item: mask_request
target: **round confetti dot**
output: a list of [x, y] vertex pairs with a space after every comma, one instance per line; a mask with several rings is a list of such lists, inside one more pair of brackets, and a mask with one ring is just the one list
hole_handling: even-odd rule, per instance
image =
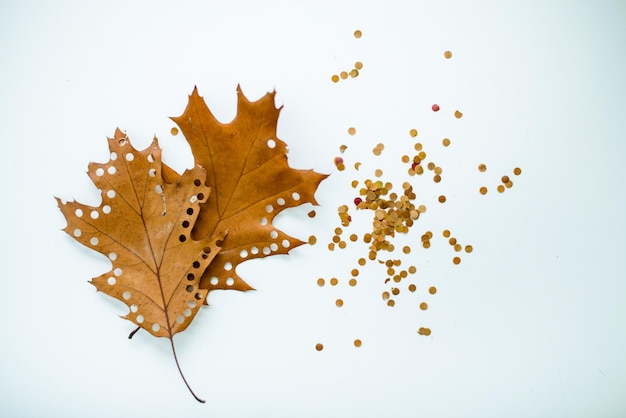
[[438, 201], [441, 203], [445, 203], [446, 202], [446, 198], [445, 195], [441, 195], [438, 197]]
[[478, 170], [481, 172], [485, 172], [487, 168], [486, 165], [481, 163], [481, 164], [478, 165]]
[[517, 167], [515, 168], [514, 168], [513, 172], [516, 176], [520, 175], [522, 171], [521, 172], [521, 168]]
[[331, 80], [335, 83], [339, 82], [340, 79], [338, 75], [332, 75]]
[[443, 237], [447, 237], [446, 238], [450, 237], [450, 231], [448, 230], [444, 230], [442, 233]]
[[418, 131], [415, 129], [411, 129], [409, 132], [410, 136], [412, 137], [416, 137], [418, 135]]
[[178, 135], [179, 131], [178, 128], [174, 127], [172, 127], [170, 133], [171, 131], [171, 135], [174, 136]]
[[317, 215], [316, 214], [315, 210], [310, 210], [312, 211], [308, 212], [308, 217], [313, 218]]
[[453, 259], [453, 263], [456, 265], [460, 264], [461, 260], [460, 257], [454, 257]]
[[440, 110], [440, 109], [439, 105], [435, 104], [433, 104], [432, 107], [431, 107], [434, 112], [436, 112]]
[[437, 290], [436, 287], [432, 286], [429, 289], [429, 293], [432, 295], [436, 294]]
[[377, 177], [381, 177], [383, 175], [383, 171], [380, 169], [376, 169], [375, 172], [375, 176]]
[[323, 344], [319, 343], [317, 343], [315, 347], [316, 350], [318, 351], [322, 351], [324, 347], [323, 348]]
[[357, 269], [352, 269], [351, 274], [352, 276], [357, 277], [359, 274], [359, 270]]
[[314, 235], [310, 235], [308, 239], [308, 243], [311, 245], [315, 245], [317, 241], [317, 239]]
[[366, 260], [365, 258], [361, 258], [358, 260], [358, 264], [362, 266], [364, 266], [366, 264]]
[[348, 134], [351, 135], [355, 135], [356, 133], [356, 129], [354, 127], [350, 127], [348, 130]]
[[354, 342], [354, 346], [357, 347], [361, 347], [362, 343], [363, 342], [359, 339], [355, 339]]
[[336, 306], [338, 307], [342, 307], [344, 303], [342, 299], [337, 299], [335, 302]]
[[457, 110], [456, 110], [454, 115], [456, 115], [454, 116], [458, 119], [462, 118], [463, 115], [462, 112], [461, 112]]
[[428, 308], [428, 306], [426, 302], [421, 302], [419, 306], [421, 310], [427, 310]]
[[444, 56], [446, 59], [450, 59], [452, 56], [452, 52], [450, 51], [446, 51], [444, 52]]
[[408, 272], [411, 274], [415, 274], [416, 272], [416, 268], [415, 266], [411, 266], [408, 268]]
[[325, 280], [323, 278], [319, 278], [317, 281], [317, 285], [320, 287], [323, 287], [325, 284]]
[[354, 66], [357, 70], [361, 70], [363, 67], [363, 66], [362, 62], [356, 61], [358, 62], [355, 62]]
[[487, 194], [487, 188], [483, 186], [483, 188], [482, 186], [479, 190], [480, 194], [484, 195]]
[[418, 334], [426, 336], [429, 336], [431, 334], [431, 330], [428, 328], [420, 327], [418, 331]]
[[501, 182], [505, 184], [509, 182], [510, 180], [508, 176], [504, 175], [503, 177], [502, 175]]
[[513, 182], [511, 181], [507, 181], [509, 182], [505, 183], [506, 188], [511, 188], [513, 186]]
[[359, 73], [357, 69], [354, 69], [349, 72], [349, 76], [353, 78], [357, 77]]
[[338, 279], [336, 278], [332, 278], [330, 279], [330, 283], [332, 286], [336, 286], [338, 283]]
[[501, 184], [497, 186], [497, 190], [499, 193], [503, 193], [505, 190], [505, 186]]
[[352, 287], [356, 286], [357, 284], [357, 280], [353, 278], [352, 277], [349, 281], [349, 285]]
[[387, 301], [387, 305], [390, 307], [396, 306], [395, 305], [395, 301], [391, 299]]
[[348, 75], [349, 74], [345, 71], [342, 71], [340, 74], [340, 78], [345, 80], [346, 78], [347, 80]]
[[360, 30], [355, 30], [353, 36], [354, 34], [354, 37], [358, 39], [362, 37], [362, 31]]
[[449, 140], [451, 139], [445, 138], [442, 140], [442, 144], [444, 147], [448, 147], [449, 146], [451, 141]]
[[411, 292], [415, 292], [416, 290], [416, 286], [415, 284], [411, 284], [408, 286], [408, 290]]
[[411, 252], [411, 248], [408, 246], [404, 246], [403, 249], [402, 248], [404, 254], [409, 254]]
[[471, 253], [473, 251], [473, 247], [470, 245], [466, 245], [465, 248], [465, 252], [467, 253]]

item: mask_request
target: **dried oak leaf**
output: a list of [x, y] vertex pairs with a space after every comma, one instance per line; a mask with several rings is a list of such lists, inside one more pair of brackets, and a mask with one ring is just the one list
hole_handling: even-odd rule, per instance
[[191, 148], [196, 164], [207, 169], [207, 184], [213, 191], [211, 198], [201, 204], [201, 210], [192, 233], [193, 239], [201, 239], [228, 232], [220, 252], [206, 270], [200, 283], [201, 289], [234, 289], [243, 291], [253, 289], [235, 272], [237, 265], [247, 260], [285, 253], [304, 242], [288, 235], [273, 226], [272, 221], [278, 213], [285, 209], [307, 203], [317, 204], [314, 194], [320, 182], [328, 176], [309, 170], [296, 170], [288, 165], [286, 144], [277, 137], [277, 124], [280, 108], [276, 108], [274, 102], [275, 92], [268, 93], [256, 102], [250, 102], [238, 87], [237, 115], [231, 123], [223, 124], [215, 118], [195, 88], [189, 98], [188, 104], [183, 114], [172, 119], [180, 128]]
[[[226, 233], [225, 229], [208, 237], [196, 240], [191, 237], [191, 230], [198, 217], [201, 204], [207, 201], [211, 190], [205, 184], [206, 171], [198, 165], [180, 175], [161, 162], [161, 150], [156, 139], [143, 151], [136, 150], [118, 128], [114, 137], [107, 140], [111, 154], [110, 161], [104, 164], [89, 163], [88, 175], [101, 192], [102, 203], [94, 207], [72, 201], [64, 203], [57, 198], [59, 206], [67, 221], [66, 232], [80, 243], [107, 256], [112, 264], [111, 270], [90, 281], [97, 289], [125, 303], [130, 311], [124, 317], [155, 336], [169, 338], [178, 364], [172, 338], [177, 333], [187, 329], [209, 292], [199, 286], [201, 276], [220, 251], [219, 243]], [[164, 173], [171, 182], [164, 181]]]

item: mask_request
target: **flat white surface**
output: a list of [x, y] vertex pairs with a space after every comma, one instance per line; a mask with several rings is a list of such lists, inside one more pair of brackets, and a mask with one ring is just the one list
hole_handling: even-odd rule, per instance
[[[65, 417], [349, 417], [617, 417], [626, 415], [626, 276], [624, 272], [624, 147], [626, 6], [620, 1], [528, 1], [478, 1], [156, 2], [3, 1], [0, 5], [0, 141], [1, 229], [2, 235], [0, 305], [0, 411], [2, 416]], [[208, 402], [202, 406], [191, 398], [176, 371], [167, 341], [139, 332], [132, 341], [125, 339], [133, 324], [117, 318], [125, 308], [85, 282], [109, 268], [106, 261], [59, 231], [66, 224], [52, 196], [98, 204], [98, 194], [85, 174], [88, 162], [108, 160], [105, 138], [119, 125], [141, 149], [156, 135], [164, 149], [164, 160], [182, 171], [192, 160], [182, 136], [171, 137], [169, 116], [181, 115], [194, 84], [216, 115], [225, 123], [234, 117], [237, 82], [252, 101], [275, 88], [277, 105], [284, 105], [277, 133], [289, 146], [290, 165], [333, 174], [318, 190], [318, 217], [309, 220], [310, 205], [282, 213], [276, 224], [301, 239], [316, 234], [318, 245], [300, 247], [288, 257], [274, 257], [241, 265], [239, 271], [257, 292], [212, 292], [210, 304], [175, 341], [189, 383]], [[387, 308], [380, 298], [385, 272], [371, 265], [361, 271], [356, 289], [345, 284], [358, 257], [368, 254], [363, 243], [330, 253], [326, 248], [338, 223], [337, 206], [353, 201], [350, 180], [368, 178], [379, 166], [398, 189], [405, 178], [399, 156], [411, 152], [410, 128], [416, 128], [428, 154], [445, 170], [440, 188], [427, 178], [411, 179], [428, 212], [396, 247], [409, 243], [414, 249], [404, 263], [417, 265], [418, 296], [402, 292], [394, 309]], [[451, 249], [438, 237], [445, 228], [476, 250], [453, 267]], [[524, 172], [502, 196], [494, 191], [500, 177], [517, 165]], [[330, 77], [359, 60], [365, 65], [359, 77], [332, 84]], [[366, 232], [370, 214], [353, 212], [354, 222], [348, 232]], [[341, 144], [346, 144], [346, 172], [337, 172], [332, 162]], [[437, 236], [430, 251], [419, 248], [420, 235], [430, 229]], [[317, 277], [340, 277], [338, 287], [316, 287]], [[371, 150], [379, 141], [387, 145], [381, 157], [373, 157]], [[434, 330], [430, 338], [416, 335], [420, 325]], [[439, 287], [436, 296], [424, 295], [429, 284]], [[429, 311], [416, 309], [420, 299], [429, 301]], [[475, 169], [481, 161], [490, 167], [483, 175]], [[449, 196], [445, 205], [435, 203], [439, 193]], [[453, 144], [444, 150], [439, 141], [448, 136]], [[483, 184], [491, 188], [485, 197], [476, 192]], [[338, 296], [347, 302], [340, 310], [333, 305]], [[355, 160], [364, 162], [358, 174], [351, 168]], [[364, 340], [361, 349], [351, 346], [355, 337]], [[351, 36], [355, 28], [364, 31], [361, 40]], [[458, 107], [465, 114], [459, 121], [452, 116]], [[354, 138], [346, 134], [349, 126], [358, 128]], [[443, 59], [445, 49], [454, 52], [452, 60]], [[438, 103], [443, 110], [433, 114], [431, 104]], [[323, 352], [313, 350], [317, 341], [325, 345]]]

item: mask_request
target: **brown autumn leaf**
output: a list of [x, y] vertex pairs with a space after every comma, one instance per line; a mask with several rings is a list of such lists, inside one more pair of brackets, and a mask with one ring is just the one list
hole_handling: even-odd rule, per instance
[[284, 253], [304, 243], [274, 228], [271, 221], [282, 210], [308, 202], [315, 204], [314, 191], [326, 176], [309, 170], [296, 170], [288, 167], [285, 144], [275, 136], [279, 110], [273, 104], [274, 93], [269, 93], [256, 102], [249, 102], [239, 90], [238, 116], [229, 124], [222, 124], [215, 119], [195, 88], [185, 113], [176, 120], [190, 144], [196, 163], [195, 167], [180, 175], [161, 161], [161, 151], [156, 140], [142, 152], [134, 149], [125, 134], [118, 129], [109, 141], [110, 161], [104, 164], [90, 163], [88, 174], [103, 196], [101, 204], [93, 207], [73, 201], [65, 203], [56, 199], [67, 221], [65, 232], [84, 245], [107, 256], [112, 264], [111, 270], [91, 281], [97, 289], [125, 303], [130, 312], [124, 317], [155, 336], [169, 338], [178, 369], [189, 390], [198, 401], [204, 402], [193, 393], [182, 372], [176, 354], [173, 337], [188, 327], [212, 289], [251, 289], [235, 272], [236, 266], [245, 260]]
[[[82, 244], [107, 256], [112, 265], [111, 270], [90, 281], [97, 289], [125, 303], [130, 312], [124, 317], [155, 336], [169, 338], [178, 365], [172, 337], [187, 328], [206, 299], [208, 291], [199, 287], [201, 276], [220, 250], [219, 244], [227, 231], [197, 240], [191, 238], [191, 231], [199, 213], [201, 203], [206, 202], [212, 191], [205, 184], [206, 172], [200, 165], [179, 175], [161, 162], [161, 151], [155, 138], [152, 144], [142, 152], [133, 148], [125, 134], [118, 129], [113, 137], [108, 140], [111, 157], [109, 162], [104, 164], [90, 163], [88, 171], [90, 178], [101, 191], [102, 203], [93, 207], [74, 201], [63, 203], [57, 198], [59, 206], [67, 221], [66, 232]], [[171, 182], [164, 181], [164, 172]]]
[[195, 88], [189, 98], [188, 104], [182, 116], [171, 118], [176, 122], [190, 145], [196, 164], [207, 169], [207, 184], [213, 191], [211, 198], [201, 204], [201, 211], [193, 230], [193, 239], [201, 239], [228, 232], [220, 252], [206, 270], [199, 286], [206, 290], [225, 289], [248, 290], [252, 289], [236, 272], [236, 266], [247, 260], [285, 253], [305, 242], [287, 235], [273, 226], [272, 220], [284, 209], [307, 203], [317, 204], [314, 194], [320, 182], [328, 176], [309, 170], [297, 170], [288, 166], [286, 144], [277, 137], [277, 124], [280, 108], [276, 108], [274, 102], [275, 92], [268, 93], [256, 102], [250, 102], [238, 87], [237, 115], [231, 123], [223, 124], [215, 118]]

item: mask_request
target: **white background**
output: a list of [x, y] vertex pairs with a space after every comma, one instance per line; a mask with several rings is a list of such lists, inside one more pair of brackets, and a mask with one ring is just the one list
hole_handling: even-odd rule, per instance
[[[621, 163], [624, 150], [626, 7], [622, 1], [478, 1], [152, 2], [12, 1], [0, 1], [0, 101], [1, 279], [0, 410], [3, 416], [64, 417], [173, 417], [379, 417], [617, 417], [626, 415], [626, 351], [624, 178]], [[218, 118], [227, 123], [234, 117], [237, 83], [252, 101], [275, 88], [277, 106], [284, 105], [277, 134], [290, 145], [290, 165], [332, 174], [318, 189], [318, 217], [308, 218], [309, 205], [282, 213], [276, 224], [301, 239], [317, 234], [318, 245], [300, 247], [287, 257], [274, 257], [241, 265], [239, 272], [257, 292], [215, 292], [189, 329], [175, 338], [181, 364], [192, 387], [207, 403], [195, 403], [178, 376], [167, 341], [140, 332], [130, 342], [126, 337], [134, 325], [116, 317], [125, 313], [122, 304], [97, 292], [87, 281], [110, 268], [105, 258], [80, 246], [60, 230], [66, 224], [52, 196], [98, 204], [99, 195], [85, 174], [88, 161], [108, 161], [106, 139], [119, 125], [138, 148], [145, 148], [155, 134], [160, 138], [165, 161], [182, 171], [192, 160], [182, 136], [171, 137], [169, 116], [181, 115], [194, 84]], [[397, 248], [408, 242], [414, 249], [404, 263], [417, 265], [417, 296], [402, 292], [393, 310], [382, 303], [384, 270], [373, 264], [362, 270], [356, 289], [345, 284], [357, 258], [368, 254], [363, 244], [330, 253], [326, 247], [338, 222], [336, 207], [353, 199], [350, 180], [368, 178], [380, 166], [397, 188], [407, 179], [399, 157], [412, 152], [411, 128], [416, 128], [428, 154], [444, 169], [444, 181], [437, 187], [427, 178], [412, 178], [419, 200], [429, 208], [408, 236], [397, 238]], [[453, 267], [452, 252], [439, 235], [446, 228], [475, 251]], [[365, 65], [359, 77], [332, 84], [330, 77], [359, 60]], [[517, 166], [524, 172], [502, 196], [494, 191], [500, 177]], [[353, 212], [354, 223], [347, 232], [366, 232], [370, 214]], [[340, 144], [346, 144], [346, 172], [337, 172], [332, 162]], [[430, 229], [435, 235], [430, 251], [419, 248], [420, 235]], [[316, 287], [317, 277], [339, 277], [338, 287]], [[378, 141], [387, 145], [380, 158], [370, 152]], [[416, 335], [420, 325], [434, 330], [430, 338]], [[430, 284], [440, 289], [435, 297], [424, 294]], [[416, 306], [427, 299], [431, 308], [423, 313]], [[443, 206], [434, 200], [442, 192], [449, 198]], [[486, 174], [475, 170], [479, 162], [489, 165]], [[347, 302], [340, 310], [333, 305], [338, 296]], [[491, 188], [485, 197], [477, 193], [483, 184]], [[444, 136], [453, 141], [447, 149], [439, 144]], [[364, 163], [358, 174], [351, 167], [356, 160]], [[452, 117], [455, 108], [465, 113], [460, 121]], [[355, 28], [364, 31], [361, 40], [351, 36]], [[352, 346], [355, 337], [364, 340], [361, 349]], [[349, 126], [358, 128], [354, 138], [346, 134]], [[443, 59], [445, 49], [454, 52], [452, 60]], [[434, 102], [442, 107], [437, 114], [429, 109]]]

